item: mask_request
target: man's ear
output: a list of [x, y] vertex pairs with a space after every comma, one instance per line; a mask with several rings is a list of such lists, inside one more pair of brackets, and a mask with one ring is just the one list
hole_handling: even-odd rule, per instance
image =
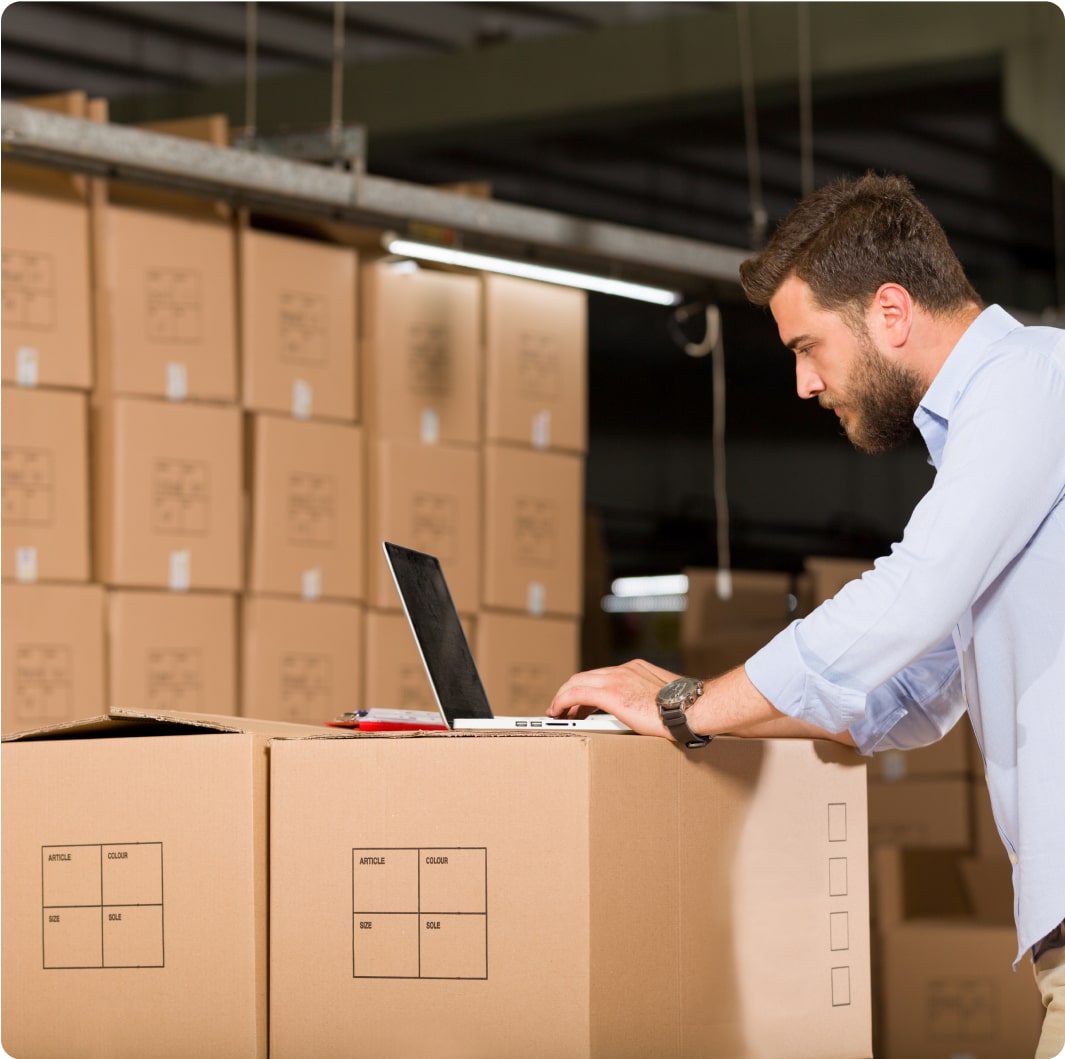
[[872, 333], [881, 337], [888, 346], [899, 348], [907, 343], [913, 323], [913, 315], [914, 307], [912, 298], [907, 290], [898, 283], [889, 282], [881, 285], [874, 295], [867, 313], [867, 323]]

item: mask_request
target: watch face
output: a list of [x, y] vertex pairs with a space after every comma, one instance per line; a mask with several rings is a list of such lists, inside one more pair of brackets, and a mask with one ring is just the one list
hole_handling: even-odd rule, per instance
[[684, 704], [691, 695], [695, 693], [700, 684], [699, 680], [689, 677], [681, 677], [670, 682], [663, 687], [658, 694], [657, 702], [660, 707], [675, 708]]

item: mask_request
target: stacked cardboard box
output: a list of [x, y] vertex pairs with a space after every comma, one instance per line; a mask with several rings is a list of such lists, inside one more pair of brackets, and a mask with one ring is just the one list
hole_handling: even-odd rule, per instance
[[[871, 1054], [864, 766], [854, 755], [826, 743], [721, 739], [712, 755], [686, 755], [662, 740], [583, 735], [431, 735], [325, 738], [327, 730], [238, 718], [118, 711], [109, 716], [4, 740], [2, 765], [4, 1046], [15, 1056], [67, 1057], [78, 1047], [114, 1059], [184, 1059], [191, 1054], [243, 1059], [347, 1056], [355, 1050], [379, 1056], [764, 1056], [852, 1059]], [[529, 804], [565, 806], [561, 813], [522, 811]]]
[[483, 277], [485, 357], [483, 577], [475, 649], [488, 695], [497, 714], [541, 714], [559, 685], [580, 667], [580, 619], [583, 608], [584, 458], [587, 448], [587, 306], [584, 292], [496, 275]]
[[[103, 590], [90, 582], [89, 391], [93, 383], [93, 314], [91, 292], [91, 202], [95, 184], [83, 178], [5, 161], [3, 168], [2, 219], [3, 257], [2, 411], [3, 455], [3, 678], [2, 729], [8, 731], [100, 711], [105, 699]], [[33, 104], [83, 119], [99, 109], [82, 92], [33, 100]]]

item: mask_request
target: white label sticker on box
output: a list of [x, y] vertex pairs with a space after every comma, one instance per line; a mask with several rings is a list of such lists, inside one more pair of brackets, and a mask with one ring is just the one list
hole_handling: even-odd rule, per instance
[[303, 571], [301, 579], [302, 582], [301, 589], [302, 598], [306, 600], [316, 600], [320, 598], [321, 592], [321, 572], [320, 568], [313, 568]]
[[544, 614], [546, 605], [546, 589], [543, 583], [539, 582], [531, 582], [528, 584], [527, 597], [527, 608], [529, 613], [534, 616], [541, 616]]
[[23, 583], [32, 583], [37, 581], [37, 550], [34, 546], [18, 547], [15, 553], [16, 580]]
[[190, 588], [191, 578], [191, 558], [189, 550], [182, 549], [170, 552], [169, 558], [168, 584], [171, 591], [186, 591]]
[[27, 347], [21, 347], [17, 350], [16, 359], [16, 384], [23, 387], [37, 387], [39, 374], [39, 356], [37, 348]]
[[292, 394], [292, 415], [299, 419], [306, 419], [311, 416], [313, 404], [313, 386], [303, 379], [297, 379], [293, 381]]
[[188, 391], [187, 380], [187, 366], [180, 362], [168, 362], [166, 366], [166, 397], [171, 400], [184, 400], [187, 396]]
[[531, 442], [533, 447], [539, 449], [545, 449], [549, 447], [551, 430], [551, 410], [544, 410], [533, 416]]
[[439, 414], [436, 409], [428, 408], [422, 410], [421, 417], [421, 425], [420, 434], [422, 443], [427, 444], [435, 444], [439, 442], [440, 433], [439, 424]]

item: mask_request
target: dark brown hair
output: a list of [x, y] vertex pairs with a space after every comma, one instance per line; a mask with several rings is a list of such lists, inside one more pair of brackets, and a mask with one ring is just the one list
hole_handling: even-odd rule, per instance
[[937, 315], [952, 315], [971, 304], [983, 304], [966, 277], [938, 221], [917, 198], [910, 180], [900, 176], [878, 176], [871, 172], [854, 181], [842, 179], [822, 187], [804, 199], [778, 227], [765, 250], [740, 264], [740, 281], [750, 302], [766, 306], [784, 281], [793, 275], [806, 282], [819, 306], [854, 320], [861, 316], [875, 293], [884, 282], [900, 283], [923, 309]]

